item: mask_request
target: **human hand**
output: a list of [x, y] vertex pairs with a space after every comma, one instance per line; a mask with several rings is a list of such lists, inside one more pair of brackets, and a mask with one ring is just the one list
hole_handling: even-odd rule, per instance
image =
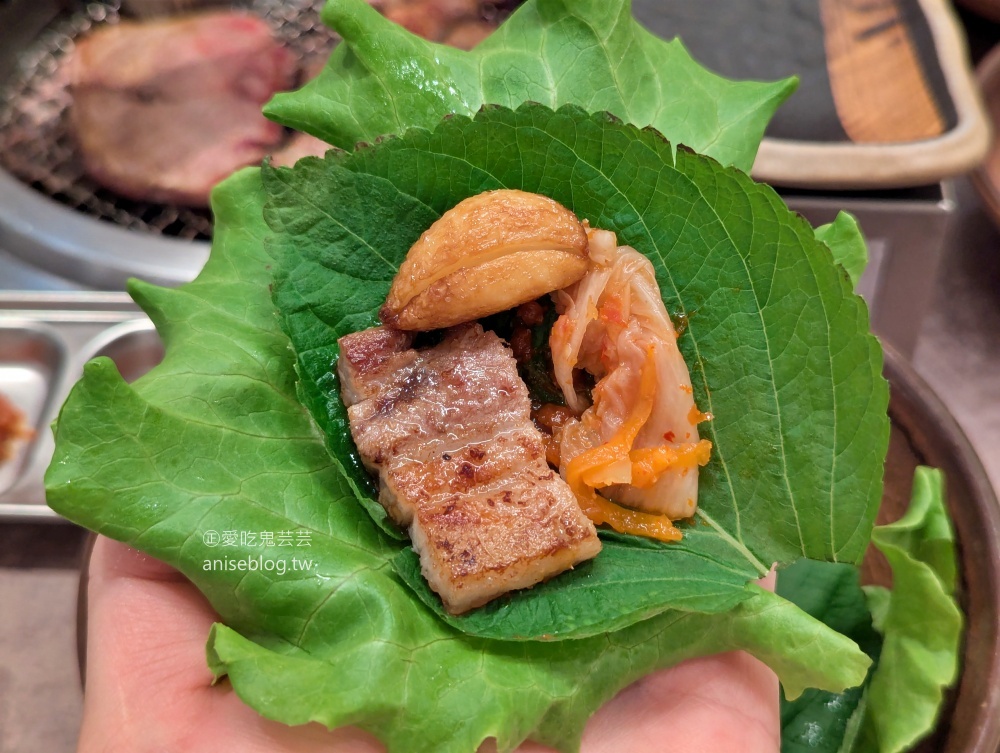
[[[265, 719], [238, 699], [227, 681], [214, 685], [205, 658], [205, 644], [211, 624], [220, 620], [200, 592], [175, 569], [124, 545], [100, 536], [94, 547], [89, 573], [86, 693], [78, 753], [227, 753], [374, 753], [385, 750], [372, 735], [352, 727], [329, 731], [318, 724], [291, 727]], [[765, 665], [740, 651], [692, 660], [652, 674], [627, 688], [596, 713], [585, 730], [581, 753], [649, 753], [669, 750], [673, 753], [776, 753], [779, 748], [778, 689], [776, 677]], [[544, 753], [552, 749], [529, 742], [518, 753]]]

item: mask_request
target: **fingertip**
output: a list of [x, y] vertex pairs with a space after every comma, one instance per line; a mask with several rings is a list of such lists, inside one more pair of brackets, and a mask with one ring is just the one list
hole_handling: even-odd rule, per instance
[[756, 581], [757, 585], [766, 590], [773, 592], [776, 586], [777, 569], [776, 563], [771, 566], [768, 574]]

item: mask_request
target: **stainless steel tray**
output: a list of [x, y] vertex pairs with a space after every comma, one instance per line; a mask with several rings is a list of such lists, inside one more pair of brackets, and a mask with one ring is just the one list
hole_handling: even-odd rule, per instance
[[0, 292], [0, 391], [23, 412], [36, 434], [32, 440], [21, 443], [13, 457], [0, 467], [0, 520], [62, 520], [45, 503], [43, 477], [54, 450], [50, 427], [70, 389], [79, 377], [85, 362], [97, 356], [110, 356], [128, 382], [136, 379], [158, 363], [163, 357], [162, 345], [148, 317], [124, 293], [16, 293]]

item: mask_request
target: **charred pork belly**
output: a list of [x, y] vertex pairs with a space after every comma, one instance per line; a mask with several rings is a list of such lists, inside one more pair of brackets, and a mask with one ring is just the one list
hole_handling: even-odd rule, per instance
[[547, 466], [542, 437], [530, 420], [530, 401], [511, 352], [497, 336], [472, 323], [447, 330], [441, 344], [421, 350], [412, 348], [412, 334], [379, 327], [341, 337], [338, 369], [354, 441], [366, 466], [380, 477], [380, 500], [394, 521], [408, 529], [426, 578], [451, 613], [460, 614], [510, 591], [530, 587], [598, 554], [600, 546], [593, 523], [583, 515], [569, 486]]

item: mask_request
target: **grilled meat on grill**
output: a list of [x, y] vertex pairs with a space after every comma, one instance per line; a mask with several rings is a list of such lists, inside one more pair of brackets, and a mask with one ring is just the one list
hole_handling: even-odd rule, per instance
[[262, 117], [261, 107], [276, 92], [292, 86], [297, 67], [291, 54], [274, 40], [266, 23], [252, 16], [236, 12], [215, 12], [146, 22], [124, 22], [98, 30], [78, 43], [71, 62], [72, 120], [86, 169], [100, 183], [124, 196], [138, 200], [189, 205], [206, 205], [211, 187], [240, 167], [260, 162], [283, 138], [284, 129]]

